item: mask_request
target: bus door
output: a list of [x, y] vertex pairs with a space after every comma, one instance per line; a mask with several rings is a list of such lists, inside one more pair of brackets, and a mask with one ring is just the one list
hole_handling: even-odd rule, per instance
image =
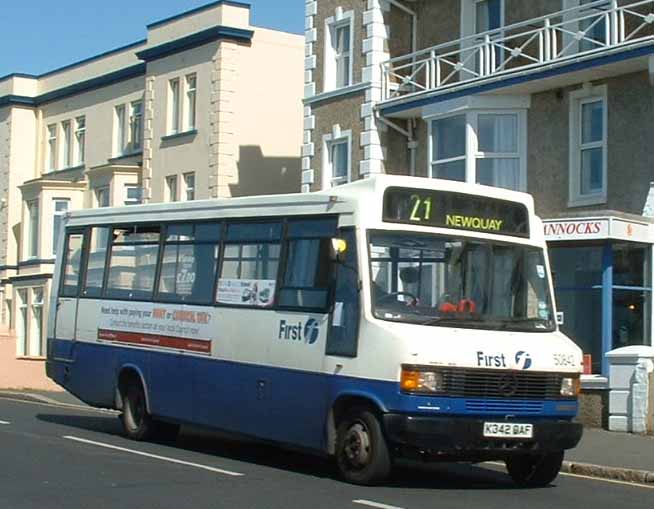
[[345, 241], [345, 251], [339, 255], [335, 263], [334, 278], [333, 306], [329, 324], [326, 349], [326, 356], [356, 357], [357, 353], [360, 310], [360, 290], [356, 238], [354, 228], [340, 229], [339, 238]]
[[72, 360], [74, 352], [74, 346], [76, 339], [76, 331], [78, 300], [82, 262], [82, 257], [85, 234], [83, 230], [68, 230], [66, 234], [59, 288], [52, 290], [57, 292], [55, 315], [53, 356], [59, 359]]

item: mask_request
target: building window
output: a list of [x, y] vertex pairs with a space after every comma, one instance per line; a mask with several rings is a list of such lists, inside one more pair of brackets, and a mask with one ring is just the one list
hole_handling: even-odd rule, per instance
[[432, 122], [432, 146], [431, 177], [459, 181], [466, 181], [466, 115], [457, 115], [457, 116], [436, 120]]
[[585, 88], [571, 93], [570, 108], [570, 138], [571, 142], [570, 159], [570, 206], [579, 206], [602, 203], [606, 202], [607, 146], [607, 128], [606, 87], [596, 87], [592, 89]]
[[125, 105], [120, 105], [115, 107], [115, 147], [114, 152], [116, 155], [120, 155], [124, 154], [126, 147], [125, 117]]
[[39, 204], [38, 200], [27, 202], [27, 207], [29, 220], [28, 227], [28, 258], [34, 258], [38, 257], [39, 241]]
[[168, 111], [169, 125], [168, 133], [173, 134], [178, 133], [180, 128], [179, 121], [180, 97], [180, 82], [178, 78], [169, 81], [169, 107]]
[[110, 191], [109, 187], [97, 188], [95, 192], [96, 201], [96, 205], [98, 208], [109, 207], [110, 205]]
[[195, 74], [186, 76], [186, 96], [185, 100], [186, 124], [186, 129], [191, 130], [195, 129], [196, 123], [196, 104], [197, 82], [197, 78]]
[[184, 187], [185, 197], [186, 201], [191, 201], [195, 199], [195, 173], [191, 172], [192, 173], [186, 173], [183, 175], [184, 183]]
[[29, 350], [29, 355], [35, 357], [43, 356], [44, 352], [43, 343], [43, 313], [44, 291], [43, 287], [32, 288], [31, 316]]
[[47, 129], [48, 133], [47, 157], [46, 166], [46, 171], [52, 171], [56, 169], [57, 153], [57, 126], [53, 124], [54, 125], [49, 125]]
[[125, 199], [124, 203], [126, 206], [131, 205], [137, 205], [141, 203], [141, 188], [136, 184], [125, 184]]
[[475, 33], [479, 34], [485, 32], [497, 29], [503, 27], [503, 0], [475, 0]]
[[53, 257], [57, 254], [58, 241], [62, 230], [63, 217], [69, 209], [70, 203], [70, 199], [53, 199], [53, 206], [54, 210], [53, 219], [53, 227], [52, 250]]
[[353, 54], [352, 50], [353, 40], [353, 22], [354, 18], [353, 11], [344, 12], [337, 10], [336, 16], [326, 19], [326, 27], [325, 32], [327, 40], [325, 46], [325, 91], [350, 86], [353, 81], [352, 77], [353, 65]]
[[62, 122], [62, 132], [63, 140], [61, 154], [61, 168], [69, 168], [71, 165], [71, 151], [72, 147], [71, 140], [71, 121]]
[[515, 190], [526, 190], [526, 136], [525, 132], [526, 114], [521, 111], [500, 110], [496, 111], [473, 110], [462, 114], [434, 119], [430, 124], [430, 138], [431, 148], [430, 175], [434, 178], [481, 184]]
[[86, 126], [85, 117], [81, 116], [76, 119], [75, 142], [75, 165], [82, 165], [85, 160], [85, 148]]
[[[589, 51], [604, 47], [606, 43], [606, 19], [604, 9], [607, 7], [603, 5], [598, 7], [590, 7], [580, 12], [585, 18], [579, 21], [579, 30], [584, 34], [584, 38], [579, 41], [579, 52]], [[579, 0], [579, 5], [590, 4], [597, 0]]]
[[135, 101], [131, 103], [130, 126], [130, 145], [132, 151], [137, 151], [141, 149], [143, 133], [143, 105], [142, 101]]
[[17, 335], [17, 356], [23, 356], [27, 355], [29, 350], [27, 345], [28, 333], [28, 293], [27, 289], [20, 289], [17, 291], [18, 299], [18, 312]]
[[170, 176], [166, 177], [165, 181], [166, 185], [166, 201], [171, 202], [179, 201], [178, 200], [177, 177], [175, 174]]
[[345, 183], [350, 182], [352, 178], [351, 171], [351, 131], [340, 131], [339, 126], [334, 126], [331, 134], [323, 136], [323, 188], [331, 187]]

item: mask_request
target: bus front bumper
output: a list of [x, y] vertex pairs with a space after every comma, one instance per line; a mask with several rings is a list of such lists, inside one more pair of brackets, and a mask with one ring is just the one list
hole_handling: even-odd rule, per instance
[[[393, 444], [422, 450], [455, 455], [499, 453], [506, 454], [523, 452], [542, 453], [558, 451], [573, 448], [579, 443], [584, 427], [579, 423], [562, 420], [547, 420], [523, 418], [504, 419], [496, 417], [485, 418], [414, 416], [399, 414], [385, 414], [383, 421], [387, 439]], [[528, 424], [533, 424], [533, 436], [529, 438], [492, 438], [484, 437], [484, 422], [494, 422]]]

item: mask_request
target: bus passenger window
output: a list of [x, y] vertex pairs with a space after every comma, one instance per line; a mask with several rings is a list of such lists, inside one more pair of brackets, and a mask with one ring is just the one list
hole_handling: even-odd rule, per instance
[[153, 290], [159, 246], [159, 225], [152, 226], [124, 227], [114, 228], [107, 288], [106, 295], [111, 298], [141, 299], [150, 298]]
[[91, 230], [89, 246], [89, 251], [86, 271], [86, 275], [82, 295], [88, 297], [100, 297], [104, 278], [107, 247], [109, 238], [110, 227], [93, 227]]
[[78, 292], [81, 259], [82, 257], [83, 239], [84, 237], [82, 233], [72, 233], [67, 235], [66, 245], [65, 262], [63, 276], [63, 280], [61, 288], [61, 296], [68, 297], [76, 297]]
[[329, 253], [331, 238], [305, 239], [289, 240], [287, 244], [287, 259], [282, 288], [279, 295], [280, 305], [284, 306], [323, 309], [327, 307], [327, 302], [330, 268], [331, 264]]
[[211, 302], [219, 250], [219, 241], [221, 227], [220, 223], [172, 225], [168, 226], [166, 240], [164, 248], [158, 291], [158, 299], [169, 301], [177, 301], [204, 304]]
[[273, 306], [280, 253], [281, 223], [241, 223], [239, 224], [229, 224], [227, 232], [227, 242], [224, 248], [223, 261], [216, 294], [217, 303], [246, 306], [268, 307]]

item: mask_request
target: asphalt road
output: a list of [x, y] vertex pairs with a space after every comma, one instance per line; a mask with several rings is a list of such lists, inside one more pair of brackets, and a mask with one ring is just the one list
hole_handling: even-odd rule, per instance
[[370, 488], [349, 485], [338, 480], [330, 463], [325, 460], [265, 445], [232, 441], [209, 433], [186, 429], [173, 445], [134, 442], [121, 437], [118, 416], [97, 411], [18, 401], [0, 398], [0, 509], [115, 508], [205, 508], [318, 509], [379, 507], [383, 509], [454, 508], [576, 508], [583, 507], [621, 509], [640, 506], [652, 493], [653, 488], [561, 475], [551, 487], [539, 489], [517, 489], [500, 466], [440, 465], [423, 469], [402, 468], [386, 486]]

